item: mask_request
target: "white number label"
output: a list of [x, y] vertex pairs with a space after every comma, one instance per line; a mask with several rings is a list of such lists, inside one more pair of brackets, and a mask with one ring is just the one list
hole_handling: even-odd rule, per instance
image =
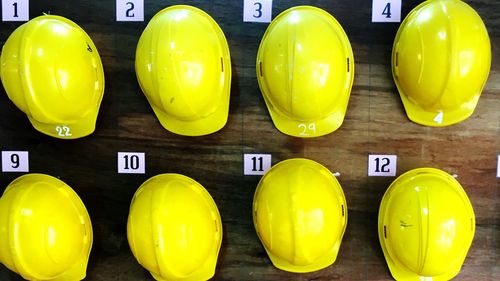
[[2, 151], [2, 172], [29, 172], [29, 160], [28, 151]]
[[2, 0], [2, 21], [29, 21], [29, 0]]
[[401, 22], [401, 0], [373, 0], [372, 11], [372, 22]]
[[272, 12], [272, 0], [244, 0], [243, 21], [245, 22], [271, 22]]
[[118, 152], [118, 173], [123, 174], [145, 174], [145, 153], [141, 152]]
[[62, 125], [64, 126], [56, 126], [55, 129], [57, 133], [58, 136], [63, 137], [68, 137], [72, 136], [71, 130], [68, 126]]
[[306, 124], [299, 124], [298, 126], [299, 132], [299, 136], [306, 136], [315, 135], [316, 133], [316, 124], [314, 123], [310, 123]]
[[497, 178], [500, 178], [500, 155], [498, 155], [497, 158]]
[[244, 175], [263, 175], [271, 166], [271, 154], [244, 154]]
[[368, 176], [396, 176], [397, 155], [369, 155], [368, 160]]
[[434, 121], [438, 124], [442, 124], [443, 120], [443, 113], [441, 110], [435, 117], [433, 120]]
[[144, 0], [116, 0], [116, 21], [144, 21]]

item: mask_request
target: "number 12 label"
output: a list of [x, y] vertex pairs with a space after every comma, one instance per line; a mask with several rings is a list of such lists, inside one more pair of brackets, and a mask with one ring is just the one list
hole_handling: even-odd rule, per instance
[[401, 0], [373, 0], [372, 11], [372, 22], [401, 22]]
[[368, 176], [395, 176], [396, 172], [397, 156], [395, 155], [369, 155], [368, 172]]
[[2, 172], [29, 172], [29, 160], [28, 151], [2, 151]]
[[144, 0], [116, 0], [116, 21], [144, 21]]
[[271, 166], [271, 154], [244, 154], [244, 175], [263, 175]]
[[244, 0], [243, 22], [271, 22], [272, 14], [272, 0]]
[[29, 0], [2, 0], [2, 21], [29, 21]]

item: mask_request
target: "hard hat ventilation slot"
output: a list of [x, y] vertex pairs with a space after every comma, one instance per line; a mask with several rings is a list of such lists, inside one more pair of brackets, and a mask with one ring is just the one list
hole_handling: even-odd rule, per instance
[[350, 72], [350, 60], [348, 56], [347, 61], [347, 72]]
[[220, 58], [221, 66], [221, 72], [224, 72], [223, 57]]
[[386, 225], [384, 225], [384, 238], [387, 239], [387, 234]]
[[218, 221], [214, 220], [215, 227], [215, 231], [218, 232], [218, 227], [217, 222]]
[[470, 219], [471, 223], [471, 231], [474, 229], [474, 225], [473, 218]]
[[398, 52], [396, 52], [395, 57], [395, 65], [397, 68], [398, 64]]
[[342, 214], [343, 218], [345, 216], [344, 211], [344, 205], [341, 205]]
[[262, 64], [263, 63], [259, 62], [259, 72], [260, 76], [263, 76], [262, 68]]

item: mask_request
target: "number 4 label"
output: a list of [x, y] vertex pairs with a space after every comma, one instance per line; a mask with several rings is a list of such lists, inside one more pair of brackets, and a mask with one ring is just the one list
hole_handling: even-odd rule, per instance
[[271, 154], [244, 154], [244, 175], [263, 175], [271, 166]]
[[29, 160], [28, 151], [2, 151], [2, 172], [29, 172]]
[[271, 22], [272, 14], [272, 0], [244, 0], [243, 22]]
[[29, 21], [29, 0], [2, 0], [2, 21]]
[[144, 0], [116, 0], [116, 21], [144, 21]]
[[369, 155], [368, 172], [368, 176], [395, 176], [396, 172], [397, 156], [395, 155]]
[[373, 0], [372, 13], [372, 22], [401, 22], [401, 0]]
[[145, 153], [141, 152], [118, 152], [118, 173], [123, 174], [145, 174]]

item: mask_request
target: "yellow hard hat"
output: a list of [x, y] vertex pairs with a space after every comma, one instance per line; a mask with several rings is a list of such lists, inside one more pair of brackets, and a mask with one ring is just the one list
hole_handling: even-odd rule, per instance
[[35, 18], [20, 26], [9, 36], [2, 49], [1, 59], [0, 76], [7, 94], [17, 107], [27, 115], [34, 128], [43, 133], [53, 137], [64, 139], [75, 139], [89, 135], [94, 131], [99, 108], [104, 92], [104, 76], [102, 64], [96, 48], [90, 37], [75, 23], [63, 17], [51, 15], [43, 15]]
[[467, 195], [457, 180], [443, 171], [432, 168], [418, 168], [410, 171], [400, 176], [393, 182], [385, 193], [380, 206], [378, 222], [378, 233], [383, 252], [392, 275], [397, 280], [423, 280], [427, 277], [434, 281], [449, 280], [457, 275], [466, 256], [474, 236], [475, 226], [475, 218], [473, 209]]
[[197, 182], [190, 178], [179, 174], [162, 174], [151, 178], [142, 184], [136, 192], [131, 203], [127, 226], [127, 235], [129, 244], [133, 254], [140, 264], [148, 270], [156, 280], [168, 281], [173, 280], [193, 281], [206, 280], [214, 276], [218, 254], [222, 240], [222, 222], [216, 204], [206, 189]]
[[342, 27], [333, 16], [321, 9], [309, 6], [297, 6], [284, 11], [273, 20], [267, 29], [260, 44], [256, 60], [257, 79], [266, 104], [274, 124], [278, 130], [285, 134], [298, 137], [315, 137], [328, 134], [339, 128], [344, 120], [354, 76], [354, 61], [353, 54], [349, 40]]
[[489, 37], [483, 22], [478, 14], [465, 2], [458, 0], [430, 0], [424, 2], [412, 10], [404, 20], [399, 28], [393, 47], [392, 58], [392, 70], [394, 79], [407, 114], [410, 120], [421, 125], [432, 126], [447, 126], [463, 121], [472, 115], [488, 77], [491, 63], [491, 49]]
[[207, 14], [201, 10], [191, 6], [181, 5], [175, 5], [162, 10], [155, 15], [148, 24], [141, 36], [137, 45], [135, 65], [136, 73], [140, 86], [163, 127], [174, 133], [189, 136], [197, 136], [209, 134], [220, 130], [227, 122], [229, 106], [231, 74], [231, 65], [229, 49], [225, 36], [216, 22]]
[[43, 174], [26, 174], [15, 179], [6, 189], [0, 199], [0, 252], [0, 262], [13, 271], [21, 275], [24, 279], [35, 280], [71, 281], [84, 279], [86, 275], [86, 269], [93, 239], [91, 221], [84, 204], [73, 189], [59, 179]]
[[301, 158], [296, 158], [280, 162], [267, 171], [260, 181], [255, 192], [253, 203], [253, 220], [257, 234], [272, 262], [279, 269], [292, 272], [310, 272], [322, 269], [331, 265], [336, 259], [347, 222], [347, 206], [343, 191], [338, 181], [327, 168], [314, 161]]

